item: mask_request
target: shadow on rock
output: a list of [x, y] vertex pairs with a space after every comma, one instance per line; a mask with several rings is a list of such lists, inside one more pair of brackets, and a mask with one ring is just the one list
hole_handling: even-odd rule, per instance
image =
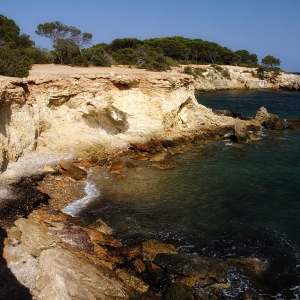
[[16, 300], [27, 300], [32, 299], [32, 297], [30, 293], [28, 288], [24, 287], [15, 277], [11, 271], [7, 266], [5, 259], [3, 257], [4, 239], [7, 237], [6, 232], [3, 228], [0, 228], [0, 245], [1, 251], [0, 266], [0, 299], [3, 300], [7, 299]]
[[[6, 190], [8, 191], [8, 195], [0, 195], [0, 227], [7, 228], [11, 227], [16, 220], [22, 217], [27, 217], [34, 209], [38, 208], [40, 204], [47, 204], [50, 197], [47, 194], [43, 193], [37, 189], [37, 181], [41, 180], [42, 176], [35, 175], [29, 178], [25, 178], [19, 183], [6, 186]], [[3, 191], [0, 184], [0, 192], [4, 192]]]

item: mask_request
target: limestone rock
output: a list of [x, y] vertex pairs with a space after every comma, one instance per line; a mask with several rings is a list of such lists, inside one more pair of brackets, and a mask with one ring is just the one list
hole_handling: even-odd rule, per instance
[[243, 121], [237, 121], [234, 125], [233, 130], [233, 134], [232, 139], [236, 142], [247, 142], [250, 138], [247, 126]]
[[213, 278], [217, 281], [222, 283], [227, 281], [227, 263], [219, 259], [203, 257], [183, 255], [178, 255], [166, 253], [162, 253], [155, 256], [154, 263], [163, 268], [167, 270], [168, 273], [173, 274], [178, 274], [186, 276], [195, 276], [198, 278]]
[[238, 267], [240, 271], [244, 274], [253, 274], [257, 276], [260, 276], [267, 271], [269, 266], [268, 262], [255, 258], [251, 257], [248, 257], [244, 258], [231, 258], [227, 259], [228, 264], [233, 265]]
[[270, 113], [263, 107], [262, 107], [256, 112], [255, 116], [255, 120], [256, 120], [263, 126], [267, 129], [274, 130], [281, 130], [285, 129], [285, 124], [283, 120], [282, 120], [276, 115]]
[[41, 300], [74, 299], [82, 300], [91, 299], [129, 299], [130, 292], [121, 279], [118, 278], [114, 273], [94, 265], [94, 264], [79, 253], [66, 250], [67, 249], [50, 249], [42, 252], [39, 259], [40, 263], [40, 268], [34, 285], [32, 288], [33, 294]]
[[86, 180], [87, 176], [87, 172], [84, 170], [74, 165], [73, 163], [62, 160], [59, 163], [59, 170], [61, 174], [62, 174], [69, 179], [73, 181], [82, 181]]
[[143, 258], [143, 260], [148, 261], [153, 261], [157, 254], [162, 253], [169, 253], [176, 254], [177, 252], [176, 248], [173, 245], [159, 242], [160, 241], [155, 240], [151, 239], [153, 240], [150, 240], [143, 242], [142, 247], [141, 254]]
[[149, 286], [143, 282], [143, 281], [136, 277], [131, 275], [127, 272], [119, 269], [119, 270], [116, 271], [116, 273], [126, 284], [128, 286], [141, 293], [145, 293], [146, 292], [149, 290]]
[[35, 257], [39, 256], [41, 252], [45, 250], [56, 246], [61, 240], [43, 224], [39, 225], [34, 222], [34, 221], [26, 219], [20, 219], [15, 222], [15, 224], [22, 234], [22, 238], [21, 239], [23, 246], [26, 250], [30, 254]]

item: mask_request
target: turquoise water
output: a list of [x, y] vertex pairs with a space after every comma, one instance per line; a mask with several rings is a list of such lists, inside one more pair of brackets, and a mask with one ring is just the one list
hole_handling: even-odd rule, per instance
[[[179, 164], [176, 168], [162, 171], [152, 167], [145, 162], [140, 162], [144, 167], [141, 171], [129, 170], [125, 181], [119, 180], [101, 169], [93, 171], [88, 178], [90, 186], [98, 189], [101, 194], [79, 211], [79, 216], [88, 223], [100, 217], [114, 229], [116, 235], [126, 243], [133, 239], [156, 238], [176, 244], [182, 252], [223, 258], [232, 257], [246, 257], [251, 256], [269, 262], [270, 266], [266, 275], [255, 284], [232, 272], [229, 277], [236, 291], [224, 296], [224, 299], [239, 299], [242, 290], [259, 290], [262, 294], [270, 295], [270, 299], [300, 299], [300, 153], [300, 130], [277, 132], [263, 130], [263, 140], [243, 145], [236, 146], [220, 141], [201, 147], [195, 143], [189, 146], [186, 154], [179, 154], [174, 157]], [[225, 109], [239, 112], [251, 118], [259, 107], [265, 106], [269, 112], [277, 114], [282, 118], [300, 117], [300, 93], [259, 91], [201, 93], [197, 96], [198, 102], [214, 109]]]

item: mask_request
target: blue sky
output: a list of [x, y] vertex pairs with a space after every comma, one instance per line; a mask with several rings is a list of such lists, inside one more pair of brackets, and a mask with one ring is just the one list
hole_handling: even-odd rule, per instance
[[132, 37], [143, 39], [176, 35], [191, 38], [200, 38], [204, 40], [215, 42], [234, 51], [245, 49], [258, 55], [259, 63], [265, 55], [273, 55], [281, 60], [281, 68], [287, 71], [300, 71], [300, 58], [299, 54], [300, 42], [300, 0], [149, 0], [24, 0], [0, 0], [0, 13], [15, 21], [20, 28], [22, 33], [29, 34], [32, 40], [39, 46], [51, 49], [51, 44], [46, 38], [40, 37], [34, 33], [39, 23], [58, 21], [77, 27], [83, 32], [89, 32], [93, 34], [93, 44], [104, 42], [109, 44], [114, 38]]

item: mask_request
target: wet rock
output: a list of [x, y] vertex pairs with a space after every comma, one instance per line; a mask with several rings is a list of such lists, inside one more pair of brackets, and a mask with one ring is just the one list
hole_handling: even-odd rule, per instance
[[257, 141], [262, 140], [262, 137], [256, 134], [252, 133], [250, 133], [249, 136], [251, 141]]
[[140, 255], [141, 251], [141, 247], [139, 246], [131, 247], [125, 246], [121, 246], [123, 247], [118, 247], [117, 251], [119, 254], [124, 256], [130, 261], [136, 258]]
[[173, 148], [178, 146], [181, 144], [177, 141], [173, 140], [164, 140], [166, 141], [162, 141], [162, 144], [164, 148]]
[[165, 298], [167, 300], [195, 300], [194, 293], [195, 295], [195, 291], [190, 287], [182, 283], [173, 283], [167, 291]]
[[227, 270], [228, 266], [227, 263], [219, 259], [215, 258], [202, 257], [194, 256], [183, 255], [167, 254], [157, 254], [153, 262], [171, 274], [176, 274], [186, 276], [195, 276], [198, 278], [214, 278], [218, 282], [222, 283], [227, 282]]
[[216, 110], [213, 112], [217, 115], [222, 116], [226, 116], [240, 119], [241, 120], [247, 120], [250, 118], [245, 117], [241, 114], [238, 112], [231, 112], [227, 110]]
[[287, 122], [287, 128], [291, 130], [293, 130], [297, 128], [300, 128], [300, 118], [298, 119], [294, 118], [292, 119], [288, 119]]
[[277, 115], [269, 113], [264, 107], [262, 107], [256, 112], [255, 116], [255, 120], [259, 122], [259, 124], [263, 126], [267, 129], [272, 130], [279, 130], [277, 131], [283, 130], [285, 129], [285, 125], [284, 121], [280, 119]]
[[160, 153], [157, 153], [150, 155], [150, 161], [157, 162], [164, 160], [167, 154], [168, 153], [162, 152], [158, 152]]
[[271, 130], [275, 130], [280, 131], [285, 129], [285, 124], [283, 120], [279, 119], [280, 118], [274, 115], [274, 118], [273, 116], [271, 117], [262, 124], [265, 128]]
[[86, 180], [87, 176], [87, 172], [84, 170], [74, 165], [73, 163], [62, 160], [59, 163], [59, 172], [64, 176], [72, 181], [82, 181]]
[[259, 276], [266, 272], [268, 269], [269, 265], [267, 261], [263, 261], [257, 258], [249, 257], [245, 258], [230, 258], [226, 260], [229, 265], [232, 265], [238, 267], [238, 268], [243, 274], [250, 275], [250, 277], [254, 275]]
[[230, 138], [234, 141], [239, 143], [243, 143], [248, 142], [250, 138], [247, 126], [243, 121], [237, 121], [234, 125], [233, 130], [233, 134]]
[[166, 156], [164, 159], [158, 162], [154, 162], [153, 165], [154, 166], [160, 169], [166, 169], [173, 168], [177, 166], [177, 162], [171, 157], [173, 156]]
[[221, 116], [225, 116], [232, 117], [232, 112], [231, 112], [227, 110], [214, 110], [214, 113], [217, 115]]
[[131, 147], [134, 151], [147, 152], [149, 152], [151, 148], [151, 146], [147, 143], [130, 143]]
[[113, 161], [110, 167], [109, 171], [112, 173], [120, 174], [120, 173], [124, 172], [125, 164], [120, 160], [117, 160]]
[[95, 222], [89, 225], [89, 228], [96, 230], [100, 232], [105, 233], [110, 235], [112, 234], [112, 230], [103, 220], [99, 219], [98, 218]]
[[162, 253], [170, 253], [174, 254], [178, 253], [176, 249], [173, 245], [165, 243], [162, 243], [156, 240], [152, 239], [144, 242], [142, 244], [141, 254], [144, 261], [153, 261], [157, 254]]
[[141, 273], [145, 271], [146, 269], [146, 267], [142, 260], [138, 258], [139, 259], [134, 260], [133, 263], [134, 266], [137, 273]]

